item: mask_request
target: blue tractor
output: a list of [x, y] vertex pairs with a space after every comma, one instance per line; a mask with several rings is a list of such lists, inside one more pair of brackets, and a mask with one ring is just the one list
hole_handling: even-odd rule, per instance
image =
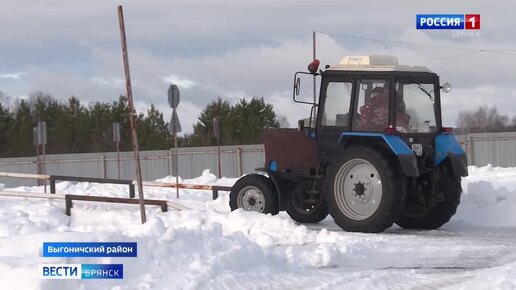
[[[325, 70], [319, 70], [319, 61], [315, 60], [308, 67], [309, 72], [297, 72], [294, 78], [293, 101], [312, 105], [310, 119], [300, 121], [297, 129], [268, 129], [263, 134], [265, 150], [265, 167], [242, 177], [236, 182], [230, 194], [230, 206], [232, 210], [240, 209], [275, 214], [285, 209], [292, 219], [302, 223], [317, 223], [330, 215], [343, 230], [357, 232], [381, 232], [390, 227], [395, 223], [404, 228], [417, 229], [435, 229], [448, 222], [455, 213], [460, 201], [462, 176], [467, 176], [467, 162], [465, 153], [452, 134], [450, 128], [442, 127], [440, 91], [448, 92], [452, 89], [448, 83], [440, 85], [439, 76], [425, 67], [398, 65], [396, 57], [387, 56], [345, 56], [338, 65], [326, 66]], [[302, 74], [320, 78], [319, 102], [299, 100], [300, 78]]]

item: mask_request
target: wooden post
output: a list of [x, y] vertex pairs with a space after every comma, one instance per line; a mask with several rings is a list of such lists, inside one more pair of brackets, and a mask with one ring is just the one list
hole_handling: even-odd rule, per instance
[[129, 63], [124, 21], [122, 5], [118, 5], [118, 11], [119, 21], [121, 41], [123, 56], [125, 76], [126, 78], [126, 86], [128, 103], [129, 117], [131, 129], [131, 137], [134, 157], [136, 164], [135, 168], [136, 172], [136, 176], [138, 185], [139, 201], [141, 215], [141, 219], [142, 223], [146, 223], [146, 217], [144, 201], [141, 171], [139, 154], [138, 141], [136, 131], [136, 126], [134, 114], [134, 110], [132, 94], [132, 90], [130, 76]]
[[54, 176], [50, 176], [50, 182], [49, 180], [50, 186], [50, 193], [54, 194], [56, 193], [55, 182], [55, 178], [52, 177]]

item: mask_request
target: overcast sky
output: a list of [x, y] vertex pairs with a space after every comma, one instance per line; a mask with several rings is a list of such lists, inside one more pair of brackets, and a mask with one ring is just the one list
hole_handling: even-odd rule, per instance
[[[10, 102], [17, 98], [25, 98], [32, 92], [41, 91], [65, 101], [74, 94], [86, 105], [95, 101], [112, 102], [125, 92], [125, 85], [116, 5], [123, 4], [125, 17], [134, 100], [138, 111], [144, 113], [151, 103], [156, 105], [169, 121], [171, 113], [165, 94], [170, 83], [176, 83], [182, 92], [178, 112], [184, 131], [189, 132], [202, 109], [218, 96], [232, 103], [241, 98], [264, 97], [266, 102], [273, 104], [276, 113], [286, 117], [292, 127], [309, 114], [309, 107], [292, 103], [292, 75], [299, 70], [305, 70], [312, 57], [312, 31], [317, 31], [317, 55], [322, 64], [336, 64], [343, 55], [385, 54], [398, 56], [399, 63], [427, 66], [453, 85], [452, 93], [442, 95], [444, 125], [454, 126], [457, 114], [460, 110], [477, 108], [483, 105], [495, 105], [501, 113], [516, 116], [516, 2], [510, 1], [410, 1], [369, 1], [365, 0], [343, 1], [304, 1], [300, 0], [250, 1], [207, 0], [203, 1], [113, 1], [109, 0], [85, 1], [76, 0], [60, 1], [0, 1], [0, 91], [9, 96]], [[455, 37], [450, 31], [416, 31], [415, 15], [420, 13], [481, 14], [481, 28], [479, 35]], [[497, 52], [474, 52], [464, 48], [493, 50]], [[361, 38], [385, 39], [390, 41], [374, 41]]]

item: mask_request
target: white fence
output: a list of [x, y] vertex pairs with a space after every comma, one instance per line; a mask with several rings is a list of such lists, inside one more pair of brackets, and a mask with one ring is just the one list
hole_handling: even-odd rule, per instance
[[465, 135], [457, 136], [458, 140], [467, 154], [469, 165], [482, 166], [489, 164], [501, 167], [516, 167], [516, 132], [501, 132], [497, 133], [472, 133]]
[[[102, 178], [111, 178], [115, 179], [119, 177], [118, 170], [117, 156], [116, 152], [101, 153], [68, 154], [46, 155], [46, 174]], [[264, 150], [263, 145], [243, 145], [239, 146], [220, 146], [221, 159], [221, 177], [238, 177], [245, 173], [253, 172], [256, 167], [262, 167], [264, 163]], [[199, 177], [204, 169], [209, 169], [213, 174], [218, 175], [218, 166], [217, 147], [194, 147], [190, 148], [179, 148], [178, 152], [179, 166], [179, 175], [183, 178]], [[150, 181], [170, 175], [174, 175], [175, 150], [159, 150], [155, 151], [140, 151], [140, 157], [142, 176], [145, 181]], [[0, 159], [0, 171], [22, 173], [37, 173], [36, 157], [21, 157], [19, 158], [6, 158]], [[133, 152], [120, 152], [120, 179], [135, 179]], [[36, 185], [37, 181], [0, 177], [0, 182], [9, 187], [22, 186], [31, 186]]]
[[[475, 133], [457, 136], [458, 140], [466, 152], [469, 165], [484, 166], [488, 164], [504, 167], [516, 167], [516, 132], [504, 132], [502, 133]], [[118, 170], [116, 152], [103, 153], [65, 154], [47, 156], [46, 174], [63, 175], [103, 178], [118, 178]], [[265, 158], [263, 144], [255, 145], [229, 146], [221, 146], [221, 177], [238, 177], [245, 173], [253, 172], [256, 167], [263, 167]], [[218, 176], [217, 147], [192, 147], [190, 148], [179, 148], [178, 156], [179, 160], [179, 175], [183, 178], [191, 178], [199, 176], [204, 169], [209, 169], [214, 174]], [[174, 168], [174, 150], [161, 150], [159, 151], [144, 151], [140, 153], [143, 179], [149, 181], [169, 175], [175, 175]], [[22, 157], [20, 158], [6, 158], [0, 159], [0, 171], [22, 173], [37, 173], [36, 157]], [[135, 173], [132, 152], [121, 152], [120, 171], [120, 179], [135, 179]], [[31, 186], [36, 185], [36, 181], [0, 177], [0, 182], [9, 187], [26, 185]]]

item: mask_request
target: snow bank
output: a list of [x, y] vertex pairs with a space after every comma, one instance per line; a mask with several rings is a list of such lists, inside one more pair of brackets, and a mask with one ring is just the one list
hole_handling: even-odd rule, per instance
[[[513, 230], [501, 231], [502, 227], [516, 227], [516, 168], [494, 168], [489, 166], [480, 168], [469, 167], [470, 175], [462, 180], [464, 193], [457, 215], [443, 229], [428, 232], [406, 231], [395, 227], [379, 234], [346, 233], [336, 226], [330, 216], [319, 225], [300, 225], [291, 220], [285, 212], [274, 216], [239, 210], [231, 212], [228, 205], [228, 193], [221, 193], [219, 198], [213, 202], [210, 191], [182, 190], [177, 201], [175, 189], [145, 187], [145, 198], [171, 199], [188, 206], [192, 210], [161, 212], [157, 206], [146, 206], [148, 222], [141, 226], [138, 206], [75, 201], [71, 217], [64, 215], [64, 202], [18, 198], [0, 197], [0, 280], [4, 289], [187, 289], [296, 289], [300, 288], [321, 289], [387, 289], [391, 287], [418, 287], [443, 288], [453, 284], [452, 289], [510, 289], [515, 287], [516, 275], [516, 246], [512, 247]], [[39, 251], [44, 241], [82, 241], [86, 242], [131, 241], [138, 243], [138, 258], [41, 258]], [[39, 280], [37, 270], [40, 263], [124, 263], [124, 280], [107, 281], [67, 280]], [[90, 183], [59, 182], [57, 192], [65, 193], [127, 197], [127, 186]], [[184, 183], [232, 185], [237, 179], [218, 179], [206, 169], [199, 178], [180, 180]], [[14, 190], [43, 192], [43, 187], [21, 187]], [[498, 233], [507, 240], [494, 243], [488, 237]], [[466, 269], [473, 267], [488, 268], [483, 270], [449, 271], [447, 267]], [[175, 182], [175, 177], [169, 176], [156, 181]], [[462, 232], [469, 234], [469, 238], [461, 239]], [[478, 227], [489, 227], [489, 232]], [[503, 260], [491, 257], [504, 256]]]
[[516, 227], [516, 168], [507, 168], [493, 167], [489, 165], [481, 168], [470, 166], [468, 169], [470, 175], [462, 180], [463, 193], [461, 198], [461, 202], [456, 215], [452, 218], [452, 222], [457, 222], [472, 226], [489, 226]]

